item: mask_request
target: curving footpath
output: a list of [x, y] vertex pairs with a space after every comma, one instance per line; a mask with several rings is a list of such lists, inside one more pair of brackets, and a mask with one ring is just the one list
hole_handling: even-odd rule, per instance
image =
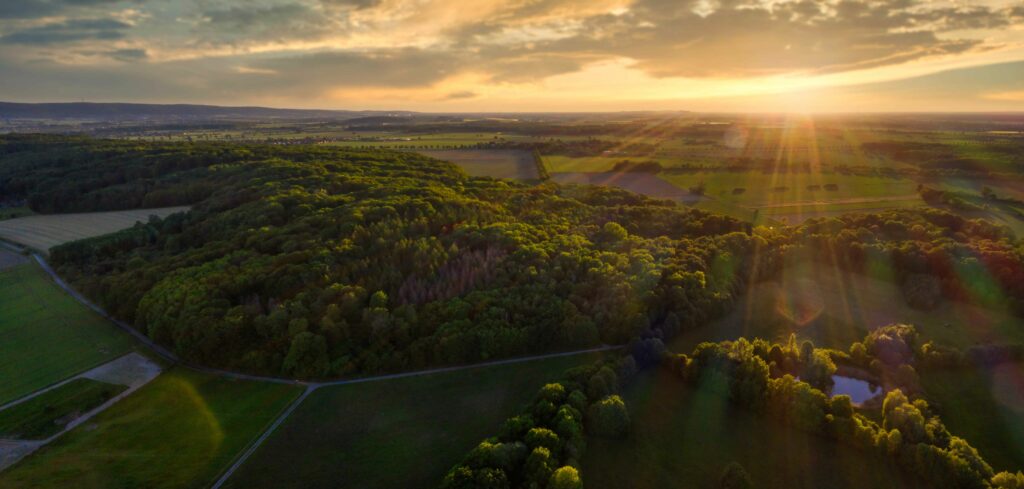
[[321, 387], [326, 387], [387, 380], [512, 364], [560, 357], [571, 356], [620, 349], [625, 345], [603, 345], [594, 348], [505, 359], [479, 363], [366, 377], [317, 382], [313, 381], [304, 381], [280, 377], [252, 375], [202, 366], [183, 360], [171, 351], [160, 345], [128, 324], [109, 315], [104, 309], [90, 301], [63, 280], [49, 265], [41, 255], [33, 252], [32, 255], [35, 260], [60, 288], [84, 305], [121, 328], [167, 361], [196, 371], [235, 379], [305, 386], [304, 392], [291, 403], [239, 456], [231, 466], [227, 468], [213, 485], [212, 489], [219, 489], [230, 477], [292, 413], [308, 396]]

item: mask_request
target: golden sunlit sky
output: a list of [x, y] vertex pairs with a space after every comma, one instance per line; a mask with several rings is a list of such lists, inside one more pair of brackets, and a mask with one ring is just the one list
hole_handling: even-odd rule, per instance
[[401, 109], [431, 111], [553, 111], [680, 110], [745, 112], [978, 111], [1024, 111], [1024, 1], [976, 1], [854, 0], [832, 1], [526, 0], [23, 0], [0, 2], [0, 100], [22, 102], [71, 101], [177, 103], [347, 109]]

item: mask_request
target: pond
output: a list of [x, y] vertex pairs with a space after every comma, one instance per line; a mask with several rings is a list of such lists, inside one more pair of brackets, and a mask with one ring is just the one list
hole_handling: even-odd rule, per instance
[[834, 386], [832, 390], [832, 395], [848, 395], [855, 404], [860, 404], [878, 395], [881, 391], [880, 387], [863, 380], [837, 375], [833, 375]]

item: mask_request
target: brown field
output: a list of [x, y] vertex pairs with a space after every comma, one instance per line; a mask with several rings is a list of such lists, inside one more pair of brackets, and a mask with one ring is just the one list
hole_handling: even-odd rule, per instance
[[672, 184], [653, 174], [636, 172], [598, 172], [594, 173], [573, 172], [569, 173], [552, 173], [551, 177], [553, 181], [564, 184], [569, 183], [613, 186], [652, 197], [689, 203], [702, 200], [701, 196], [694, 195], [683, 189]]
[[425, 150], [417, 152], [426, 156], [455, 163], [466, 171], [469, 175], [523, 180], [538, 179], [539, 175], [532, 154], [526, 151], [516, 150]]
[[107, 234], [133, 226], [138, 221], [146, 222], [151, 215], [163, 217], [179, 212], [186, 211], [189, 207], [169, 207], [162, 208], [121, 211], [69, 214], [37, 215], [7, 220], [0, 222], [0, 238], [42, 251], [48, 251], [51, 247], [68, 242]]

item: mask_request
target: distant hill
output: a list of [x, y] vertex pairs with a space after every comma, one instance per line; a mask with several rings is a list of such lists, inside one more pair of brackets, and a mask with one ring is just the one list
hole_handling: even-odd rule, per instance
[[355, 111], [333, 110], [285, 109], [259, 107], [228, 107], [204, 105], [175, 104], [171, 105], [120, 103], [20, 103], [0, 102], [0, 119], [67, 119], [90, 120], [201, 119], [214, 119], [277, 118], [298, 119], [311, 118], [322, 119], [326, 118], [347, 119], [369, 117], [409, 117], [413, 112], [397, 111]]

